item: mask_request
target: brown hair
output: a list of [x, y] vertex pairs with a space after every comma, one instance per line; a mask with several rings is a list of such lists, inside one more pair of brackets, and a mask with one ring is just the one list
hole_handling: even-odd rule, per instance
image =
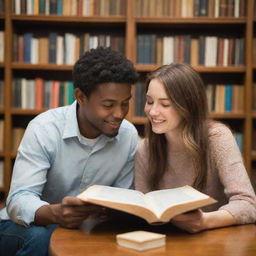
[[[192, 157], [197, 173], [193, 186], [201, 191], [204, 186], [206, 181], [207, 171], [208, 130], [208, 110], [207, 101], [204, 84], [199, 74], [190, 66], [186, 64], [175, 64], [165, 65], [157, 69], [149, 74], [146, 84], [146, 92], [148, 89], [149, 84], [152, 79], [156, 79], [164, 85], [167, 94], [176, 110], [181, 117], [181, 126], [183, 140], [185, 145]], [[152, 190], [158, 189], [160, 180], [161, 180], [167, 168], [168, 157], [167, 159], [168, 144], [164, 134], [156, 134], [152, 132], [152, 128], [150, 123], [148, 123], [146, 129], [146, 137], [148, 138], [149, 158], [149, 183]]]

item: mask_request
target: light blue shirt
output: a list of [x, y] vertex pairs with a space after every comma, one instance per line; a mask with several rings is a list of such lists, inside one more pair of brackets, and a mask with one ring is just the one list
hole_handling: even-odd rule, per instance
[[10, 191], [7, 200], [7, 207], [0, 212], [0, 219], [11, 219], [15, 222], [24, 225], [28, 225], [34, 221], [35, 213], [42, 205], [60, 203], [64, 196], [75, 196], [93, 184], [99, 184], [119, 187], [130, 188], [133, 184], [134, 158], [137, 148], [138, 136], [136, 128], [127, 120], [123, 120], [117, 136], [112, 138], [108, 137], [104, 135], [100, 135], [94, 146], [90, 146], [80, 133], [76, 115], [76, 101], [72, 105], [49, 110], [35, 117], [29, 124], [19, 147], [18, 152], [14, 166]]

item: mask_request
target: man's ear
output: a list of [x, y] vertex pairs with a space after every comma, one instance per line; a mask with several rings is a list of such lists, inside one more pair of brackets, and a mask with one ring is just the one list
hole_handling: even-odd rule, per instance
[[87, 101], [87, 97], [79, 88], [75, 88], [74, 93], [74, 95], [78, 103], [78, 104], [82, 104], [86, 102]]

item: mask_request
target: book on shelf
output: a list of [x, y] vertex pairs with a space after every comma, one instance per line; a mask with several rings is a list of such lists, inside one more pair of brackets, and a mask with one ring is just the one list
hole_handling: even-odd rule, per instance
[[0, 152], [2, 152], [4, 148], [4, 120], [2, 119], [0, 119]]
[[0, 14], [4, 14], [5, 9], [5, 5], [4, 0], [0, 0]]
[[0, 31], [0, 62], [3, 62], [4, 60], [4, 48], [5, 50], [4, 46], [5, 48], [4, 43], [4, 39], [5, 41], [4, 37], [5, 33], [4, 31]]
[[137, 117], [144, 117], [145, 115], [144, 111], [145, 101], [145, 86], [143, 81], [138, 81], [135, 87], [135, 111], [134, 115]]
[[4, 162], [0, 160], [0, 187], [3, 187], [4, 185]]
[[234, 132], [233, 134], [237, 143], [238, 146], [241, 153], [243, 152], [243, 141], [244, 143], [243, 134], [240, 132]]
[[147, 250], [161, 247], [165, 246], [166, 242], [166, 235], [158, 233], [139, 230], [140, 231], [125, 232], [127, 233], [117, 234], [116, 236], [116, 240], [118, 245], [124, 247], [132, 249], [139, 251], [143, 251]]
[[2, 80], [0, 80], [0, 109], [4, 107], [4, 81]]
[[256, 111], [256, 84], [254, 81], [253, 86], [253, 107], [252, 105], [254, 111], [255, 109]]
[[17, 152], [18, 148], [24, 134], [25, 130], [25, 128], [19, 127], [14, 127], [12, 131], [12, 150], [13, 152]]
[[145, 194], [139, 191], [130, 189], [119, 188], [101, 185], [93, 185], [77, 196], [79, 198], [83, 201], [107, 207], [134, 215], [144, 219], [149, 223], [165, 223], [170, 221], [176, 215], [200, 208], [212, 204], [216, 202], [216, 200], [207, 195], [200, 192], [190, 186], [185, 186], [171, 189], [157, 190]]
[[255, 126], [252, 132], [252, 152], [256, 153], [256, 129]]

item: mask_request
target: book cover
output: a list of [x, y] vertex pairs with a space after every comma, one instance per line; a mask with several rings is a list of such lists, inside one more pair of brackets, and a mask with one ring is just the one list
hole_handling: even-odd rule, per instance
[[233, 98], [232, 99], [233, 92], [232, 94], [233, 89], [233, 85], [231, 84], [227, 84], [225, 87], [225, 112], [231, 112], [232, 110], [232, 104]]
[[120, 234], [116, 235], [116, 240], [118, 245], [124, 247], [132, 249], [139, 251], [143, 251], [151, 249], [165, 246], [166, 242], [166, 235], [153, 232], [144, 231], [138, 230], [140, 231], [134, 231]]
[[0, 152], [2, 152], [4, 148], [4, 120], [0, 119]]
[[50, 32], [49, 35], [49, 41], [48, 46], [49, 44], [48, 59], [49, 63], [56, 64], [56, 54], [57, 38], [57, 33], [53, 32]]
[[2, 80], [0, 80], [0, 109], [4, 107], [4, 81]]
[[31, 63], [31, 49], [32, 39], [33, 37], [32, 33], [25, 33], [24, 36], [24, 62]]
[[35, 79], [35, 100], [36, 104], [35, 105], [35, 109], [40, 110], [43, 108], [43, 99], [44, 95], [43, 90], [44, 90], [43, 79], [38, 77], [36, 78]]
[[0, 187], [3, 187], [4, 185], [4, 162], [0, 160]]

